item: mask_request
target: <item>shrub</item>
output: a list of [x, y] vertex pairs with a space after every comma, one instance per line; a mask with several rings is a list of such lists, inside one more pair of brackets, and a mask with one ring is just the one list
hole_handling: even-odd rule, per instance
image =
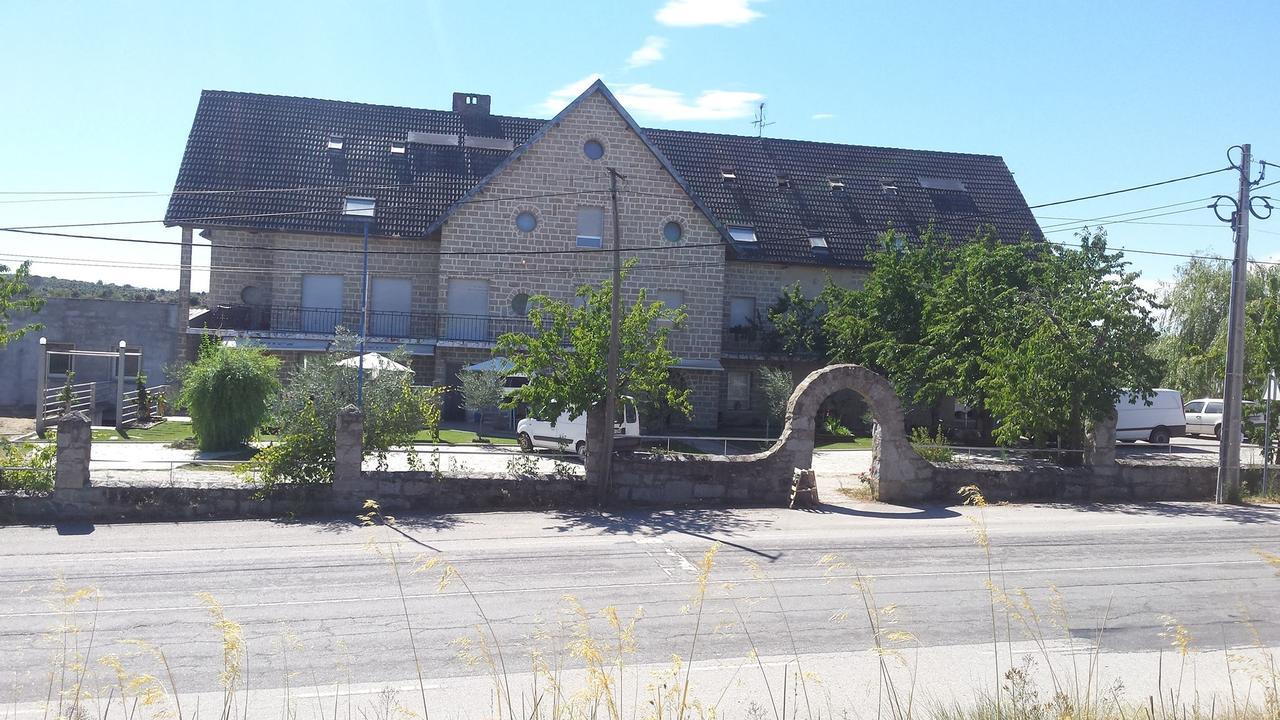
[[486, 371], [466, 371], [458, 374], [460, 389], [465, 407], [479, 414], [480, 418], [478, 425], [477, 437], [481, 436], [478, 430], [483, 429], [485, 411], [496, 410], [504, 398], [504, 386], [505, 374], [495, 370]]
[[829, 435], [839, 437], [849, 437], [853, 434], [848, 428], [844, 426], [839, 417], [833, 414], [828, 414], [823, 417], [822, 424], [824, 432]]
[[[290, 375], [275, 404], [273, 424], [279, 428], [277, 442], [257, 454], [248, 468], [265, 488], [285, 480], [306, 483], [331, 482], [333, 478], [337, 413], [344, 406], [357, 404], [357, 368], [337, 364], [352, 353], [356, 341], [349, 333], [341, 332], [334, 338], [334, 351], [309, 357], [308, 362]], [[411, 446], [420, 429], [437, 435], [440, 417], [439, 389], [412, 385], [412, 373], [383, 370], [376, 374], [367, 371], [364, 383], [364, 425], [363, 448], [366, 455], [375, 454], [381, 466], [386, 466], [387, 453], [392, 447]], [[401, 350], [390, 355], [393, 361], [408, 364], [407, 353]]]
[[198, 360], [184, 369], [180, 403], [188, 408], [192, 421], [192, 428], [201, 450], [227, 450], [242, 447], [251, 439], [267, 414], [271, 398], [279, 389], [278, 373], [280, 365], [279, 359], [265, 354], [261, 349], [250, 346], [225, 346], [211, 339], [201, 346]]
[[56, 444], [52, 443], [40, 445], [4, 443], [0, 448], [0, 465], [5, 468], [16, 467], [27, 467], [35, 469], [23, 470], [0, 469], [0, 491], [35, 493], [53, 490], [56, 453]]
[[953, 458], [953, 451], [947, 446], [949, 442], [939, 425], [935, 434], [930, 434], [927, 428], [917, 426], [912, 429], [910, 440], [914, 449], [925, 460], [931, 462], [950, 462]]

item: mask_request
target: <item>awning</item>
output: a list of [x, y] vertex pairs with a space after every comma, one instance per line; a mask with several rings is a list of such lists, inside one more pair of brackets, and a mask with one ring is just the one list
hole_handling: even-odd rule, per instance
[[367, 352], [371, 352], [390, 353], [402, 348], [411, 355], [422, 356], [430, 356], [434, 355], [434, 343], [407, 343], [373, 342], [366, 341], [365, 348]]
[[462, 371], [479, 372], [500, 372], [508, 375], [515, 368], [514, 363], [505, 357], [499, 356], [485, 361], [464, 367]]
[[723, 367], [718, 359], [682, 359], [674, 366], [678, 369], [715, 371], [724, 371]]
[[241, 344], [248, 344], [257, 346], [270, 350], [280, 350], [314, 352], [323, 352], [329, 349], [330, 341], [318, 339], [275, 338], [271, 337], [253, 337], [249, 338], [238, 338]]

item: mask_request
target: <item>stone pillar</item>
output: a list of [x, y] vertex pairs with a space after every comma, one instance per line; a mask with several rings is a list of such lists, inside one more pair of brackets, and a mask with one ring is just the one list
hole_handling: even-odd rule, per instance
[[89, 484], [89, 473], [91, 449], [91, 422], [83, 412], [74, 412], [63, 415], [59, 420], [57, 426], [56, 452], [55, 491], [86, 488]]
[[1117, 417], [1113, 410], [1103, 419], [1095, 423], [1087, 435], [1084, 450], [1084, 461], [1086, 465], [1092, 466], [1096, 469], [1116, 467], [1116, 431]]
[[177, 298], [177, 314], [176, 341], [173, 357], [176, 364], [181, 365], [186, 363], [187, 335], [189, 324], [190, 297], [192, 272], [193, 232], [192, 227], [181, 227], [180, 265], [179, 284]]
[[362, 473], [362, 458], [363, 414], [355, 405], [349, 405], [339, 410], [336, 420], [335, 445], [335, 464], [334, 487], [335, 492], [356, 492], [364, 489]]

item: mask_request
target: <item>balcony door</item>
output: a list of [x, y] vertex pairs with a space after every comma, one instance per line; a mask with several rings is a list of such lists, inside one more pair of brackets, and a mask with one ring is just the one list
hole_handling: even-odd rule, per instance
[[489, 341], [488, 315], [489, 309], [489, 286], [487, 280], [464, 279], [454, 278], [449, 280], [447, 292], [447, 316], [445, 334], [446, 339]]
[[[336, 325], [340, 324], [343, 304], [343, 277], [339, 275], [307, 275], [302, 276], [302, 300], [300, 312], [300, 323], [302, 331], [318, 333], [333, 333]], [[354, 330], [359, 328], [348, 328]]]
[[373, 278], [370, 287], [370, 301], [369, 334], [373, 336], [403, 338], [410, 337], [411, 284], [408, 278]]

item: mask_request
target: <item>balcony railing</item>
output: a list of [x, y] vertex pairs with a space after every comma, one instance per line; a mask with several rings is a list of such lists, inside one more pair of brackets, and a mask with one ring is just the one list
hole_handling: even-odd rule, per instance
[[[368, 336], [373, 337], [493, 342], [501, 335], [508, 332], [531, 332], [532, 324], [525, 318], [439, 313], [388, 312], [371, 310], [368, 314]], [[229, 330], [290, 332], [332, 335], [339, 326], [353, 333], [359, 333], [362, 318], [359, 310], [298, 307], [294, 306], [260, 306], [239, 305], [217, 307], [192, 323], [200, 327]]]

